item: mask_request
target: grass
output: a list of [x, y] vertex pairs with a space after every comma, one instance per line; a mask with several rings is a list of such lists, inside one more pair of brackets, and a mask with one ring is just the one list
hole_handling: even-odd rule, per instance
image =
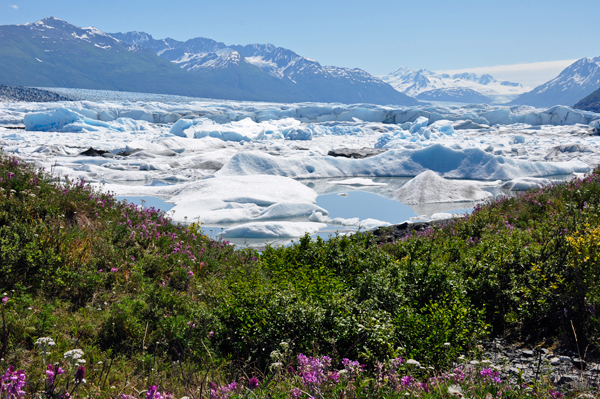
[[[0, 370], [6, 370], [3, 389], [21, 389], [26, 397], [100, 397], [237, 397], [406, 397], [498, 397], [559, 397], [545, 377], [530, 386], [517, 379], [500, 381], [493, 364], [461, 364], [460, 355], [478, 359], [478, 343], [483, 339], [501, 335], [520, 341], [573, 348], [597, 348], [600, 293], [597, 286], [600, 251], [600, 172], [563, 184], [492, 201], [452, 224], [408, 236], [395, 244], [381, 244], [369, 233], [312, 240], [306, 235], [296, 245], [266, 249], [263, 253], [231, 247], [226, 241], [208, 239], [197, 224], [177, 225], [162, 212], [125, 203], [80, 181], [61, 180], [16, 158], [0, 154], [0, 293], [3, 298], [0, 337]], [[73, 358], [75, 348], [84, 352]]]

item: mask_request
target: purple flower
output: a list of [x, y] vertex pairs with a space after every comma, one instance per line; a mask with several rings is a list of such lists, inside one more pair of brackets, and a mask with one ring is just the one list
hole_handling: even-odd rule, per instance
[[163, 397], [158, 390], [158, 387], [155, 385], [149, 387], [146, 393], [146, 399], [163, 399]]
[[46, 372], [48, 384], [51, 386], [54, 384], [55, 378], [57, 374], [63, 374], [64, 372], [65, 371], [61, 368], [59, 366], [55, 373], [54, 368], [52, 364], [48, 364]]
[[405, 376], [401, 378], [401, 385], [407, 387], [411, 386], [414, 381], [414, 378], [411, 376]]
[[330, 373], [329, 374], [327, 377], [328, 380], [333, 382], [334, 383], [338, 383], [339, 381], [339, 375], [337, 371], [334, 371]]
[[259, 382], [257, 378], [253, 377], [249, 380], [248, 386], [249, 385], [249, 390], [254, 390], [258, 388], [259, 386]]
[[8, 301], [8, 297], [6, 296], [5, 295], [2, 299], [2, 302], [3, 304], [7, 302]]
[[[15, 371], [15, 367], [11, 365], [6, 371], [4, 375], [0, 376], [0, 396], [13, 399], [19, 399], [24, 398], [25, 394], [23, 390], [26, 383], [26, 377], [24, 371], [22, 370]], [[6, 396], [2, 395], [6, 392]]]
[[559, 392], [554, 390], [555, 389], [550, 389], [549, 392], [550, 396], [554, 398], [561, 398], [562, 396], [563, 395]]
[[85, 382], [84, 377], [85, 379], [85, 367], [83, 366], [78, 366], [78, 368], [75, 374], [75, 382], [78, 383]]
[[112, 269], [111, 267], [111, 272], [113, 273], [117, 273], [119, 269], [115, 267], [113, 267]]

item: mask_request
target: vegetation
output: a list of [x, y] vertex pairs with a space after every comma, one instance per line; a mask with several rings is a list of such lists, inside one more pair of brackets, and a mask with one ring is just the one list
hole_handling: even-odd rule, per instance
[[501, 392], [503, 397], [560, 397], [544, 378], [530, 388], [519, 381], [501, 381], [492, 365], [455, 364], [461, 355], [477, 357], [477, 342], [491, 335], [509, 336], [538, 343], [543, 339], [557, 345], [598, 347], [600, 291], [596, 283], [600, 256], [600, 169], [584, 178], [480, 205], [471, 215], [448, 225], [408, 236], [395, 244], [379, 244], [373, 235], [365, 233], [312, 240], [307, 236], [292, 246], [265, 249], [263, 253], [232, 248], [226, 241], [208, 239], [197, 224], [176, 225], [162, 212], [121, 202], [81, 181], [60, 180], [17, 159], [0, 154], [0, 285], [2, 321], [0, 332], [0, 369], [4, 371], [0, 397], [34, 396], [52, 398], [74, 395], [85, 397], [208, 397], [403, 397], [407, 392], [421, 397], [480, 397]]

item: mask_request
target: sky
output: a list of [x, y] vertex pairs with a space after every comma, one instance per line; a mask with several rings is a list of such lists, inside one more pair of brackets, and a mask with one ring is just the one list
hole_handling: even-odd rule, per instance
[[[94, 26], [105, 32], [145, 31], [158, 39], [169, 37], [179, 40], [204, 37], [231, 44], [269, 43], [290, 49], [301, 55], [318, 61], [322, 64], [364, 69], [375, 76], [388, 74], [401, 66], [434, 70], [470, 70], [502, 66], [497, 72], [531, 80], [543, 72], [555, 76], [562, 69], [549, 62], [562, 62], [600, 55], [600, 25], [596, 20], [600, 12], [600, 0], [434, 0], [305, 0], [301, 1], [279, 0], [101, 0], [0, 0], [0, 25], [29, 23], [51, 15], [81, 27]], [[539, 71], [522, 65], [536, 63]]]

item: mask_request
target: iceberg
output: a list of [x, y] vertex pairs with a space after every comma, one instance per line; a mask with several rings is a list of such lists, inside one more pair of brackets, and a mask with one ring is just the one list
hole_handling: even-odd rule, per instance
[[216, 175], [223, 176], [236, 176], [266, 174], [300, 178], [349, 177], [357, 176], [410, 177], [431, 170], [446, 178], [482, 180], [505, 180], [521, 177], [540, 177], [544, 176], [587, 172], [592, 168], [579, 160], [564, 162], [535, 162], [515, 159], [490, 154], [478, 148], [469, 148], [462, 150], [455, 150], [439, 144], [435, 144], [426, 148], [417, 150], [391, 150], [369, 158], [353, 159], [321, 156], [280, 158], [261, 152], [246, 152], [238, 153], [231, 158]]
[[469, 182], [449, 180], [443, 178], [433, 171], [429, 170], [418, 175], [412, 179], [394, 193], [402, 203], [409, 205], [438, 203], [461, 202], [478, 201], [493, 197], [491, 193], [483, 190], [476, 184]]
[[286, 237], [295, 238], [303, 236], [307, 233], [312, 234], [327, 226], [327, 224], [311, 222], [255, 222], [251, 223], [247, 223], [226, 229], [219, 235], [224, 238], [277, 238]]

